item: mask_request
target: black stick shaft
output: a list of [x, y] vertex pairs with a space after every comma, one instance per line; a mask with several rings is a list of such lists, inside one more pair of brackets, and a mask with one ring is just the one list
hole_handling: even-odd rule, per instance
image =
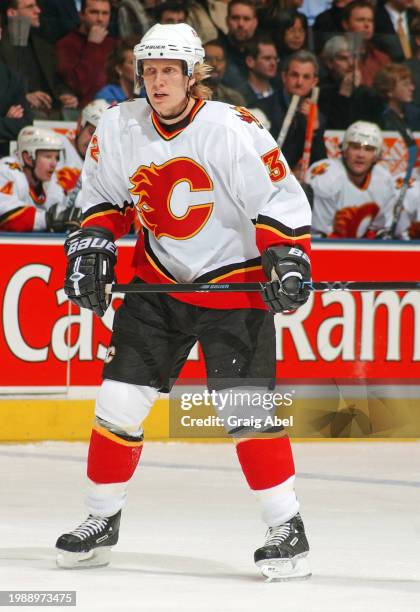
[[[254, 283], [227, 283], [213, 284], [199, 283], [153, 284], [145, 283], [123, 284], [114, 284], [109, 287], [111, 293], [182, 293], [201, 292], [214, 293], [237, 292], [261, 292], [266, 283], [252, 282]], [[310, 290], [317, 292], [342, 291], [377, 291], [392, 290], [397, 291], [420, 290], [420, 281], [333, 281], [325, 281], [321, 282], [306, 282], [302, 284]]]

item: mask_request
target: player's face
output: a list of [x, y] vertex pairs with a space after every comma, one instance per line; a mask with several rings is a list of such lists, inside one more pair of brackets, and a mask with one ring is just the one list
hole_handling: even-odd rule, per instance
[[51, 179], [57, 165], [59, 158], [59, 152], [50, 150], [44, 150], [42, 151], [38, 151], [36, 157], [34, 172], [37, 179], [42, 182], [44, 181], [48, 181]]
[[315, 68], [313, 64], [309, 62], [304, 62], [292, 61], [286, 71], [282, 73], [282, 77], [285, 89], [289, 95], [307, 96], [318, 82], [318, 78], [315, 73]]
[[346, 30], [353, 32], [358, 32], [362, 34], [364, 40], [369, 40], [372, 38], [374, 31], [374, 14], [372, 9], [365, 7], [367, 8], [356, 8], [352, 10], [349, 20], [343, 24]]
[[253, 36], [257, 27], [258, 22], [254, 11], [250, 6], [238, 4], [231, 7], [227, 17], [227, 24], [229, 32], [237, 42], [241, 43], [249, 41]]
[[76, 148], [80, 156], [84, 159], [89, 145], [96, 128], [91, 123], [86, 123], [84, 127], [80, 129], [76, 137]]
[[356, 177], [360, 177], [367, 174], [371, 169], [377, 159], [377, 153], [376, 148], [370, 145], [364, 145], [354, 142], [349, 142], [346, 148], [343, 152], [343, 157], [347, 170]]
[[143, 69], [142, 76], [147, 95], [152, 107], [163, 118], [172, 116], [181, 113], [185, 106], [187, 88], [194, 83], [194, 79], [188, 80], [188, 77], [184, 74], [181, 60], [154, 59], [143, 61]]
[[296, 51], [300, 50], [303, 46], [305, 42], [306, 33], [301, 21], [298, 17], [296, 19], [293, 25], [285, 31], [284, 38], [284, 42], [287, 47], [292, 51]]
[[403, 79], [398, 79], [397, 83], [393, 91], [391, 92], [390, 97], [394, 100], [400, 103], [408, 103], [412, 102], [413, 98], [414, 86], [411, 78], [405, 78]]

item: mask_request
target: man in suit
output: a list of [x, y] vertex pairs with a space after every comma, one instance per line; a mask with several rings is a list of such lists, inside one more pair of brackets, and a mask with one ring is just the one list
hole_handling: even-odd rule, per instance
[[384, 3], [378, 4], [375, 14], [375, 30], [376, 34], [375, 41], [376, 45], [382, 50], [386, 52], [395, 62], [401, 62], [412, 57], [413, 51], [412, 41], [410, 35], [410, 26], [413, 19], [418, 15], [417, 11], [411, 8], [413, 5], [413, 0], [388, 0]]
[[[0, 59], [12, 69], [21, 74], [28, 93], [26, 97], [37, 119], [61, 119], [61, 108], [77, 108], [78, 101], [69, 88], [59, 77], [56, 68], [54, 48], [37, 33], [40, 27], [40, 17], [41, 11], [36, 0], [6, 0], [4, 11], [9, 27], [4, 31], [0, 44]], [[14, 40], [12, 34], [12, 23], [15, 18], [28, 20], [30, 27], [26, 45], [22, 45], [22, 41]]]

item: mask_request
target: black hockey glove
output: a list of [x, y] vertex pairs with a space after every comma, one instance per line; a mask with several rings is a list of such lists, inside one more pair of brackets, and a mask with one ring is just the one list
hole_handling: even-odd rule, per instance
[[290, 247], [284, 246], [272, 246], [265, 250], [262, 255], [262, 263], [264, 271], [269, 281], [263, 291], [263, 298], [268, 307], [272, 312], [277, 313], [295, 310], [306, 302], [310, 294], [309, 290], [301, 286], [302, 282], [311, 280], [310, 259], [299, 246]]
[[116, 247], [114, 243], [112, 233], [105, 229], [98, 227], [89, 227], [80, 229], [69, 236], [66, 240], [64, 246], [68, 261], [64, 289], [66, 294], [72, 302], [81, 307], [93, 310], [100, 318], [104, 315], [110, 300], [105, 291], [105, 285], [114, 281], [114, 267], [116, 260]]
[[74, 231], [80, 227], [82, 216], [82, 212], [81, 208], [73, 206], [64, 208], [57, 203], [51, 206], [46, 212], [46, 221], [47, 231], [61, 233]]

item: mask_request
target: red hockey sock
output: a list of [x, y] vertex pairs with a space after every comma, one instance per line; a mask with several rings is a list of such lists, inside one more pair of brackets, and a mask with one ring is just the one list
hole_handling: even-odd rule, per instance
[[143, 441], [128, 441], [112, 433], [103, 427], [95, 426], [92, 430], [89, 449], [87, 472], [88, 478], [94, 482], [102, 484], [124, 482], [128, 481], [132, 476], [138, 464], [142, 450]]
[[290, 442], [288, 437], [282, 437], [280, 438], [261, 438], [249, 439], [238, 443], [236, 447], [237, 455], [245, 477], [251, 489], [256, 490], [260, 490], [270, 488], [279, 485], [295, 474], [295, 470], [292, 452]]

